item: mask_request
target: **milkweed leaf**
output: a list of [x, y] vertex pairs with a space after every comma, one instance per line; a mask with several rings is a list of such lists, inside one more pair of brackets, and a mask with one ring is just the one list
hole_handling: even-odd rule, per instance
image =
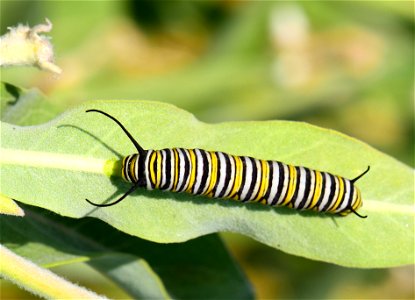
[[[180, 242], [213, 232], [226, 231], [239, 232], [271, 246], [293, 254], [346, 266], [361, 267], [388, 267], [413, 263], [414, 238], [413, 231], [414, 218], [413, 169], [363, 143], [336, 132], [301, 123], [280, 121], [223, 123], [214, 125], [200, 122], [190, 114], [170, 105], [155, 102], [135, 101], [97, 101], [87, 103], [46, 124], [24, 128], [2, 123], [1, 131], [1, 160], [2, 192], [22, 202], [48, 209], [65, 216], [80, 218], [88, 216], [98, 218], [129, 234], [160, 243]], [[353, 215], [336, 217], [310, 212], [300, 213], [287, 208], [273, 208], [255, 204], [248, 204], [167, 192], [139, 190], [118, 205], [106, 208], [91, 207], [84, 199], [101, 202], [117, 197], [130, 187], [117, 176], [116, 160], [135, 151], [134, 147], [113, 123], [99, 115], [85, 114], [85, 109], [99, 109], [112, 114], [125, 125], [145, 149], [156, 149], [174, 147], [199, 148], [280, 161], [326, 171], [349, 178], [355, 177], [370, 165], [372, 170], [357, 183], [363, 194], [364, 205], [360, 211], [369, 217], [363, 220]]]

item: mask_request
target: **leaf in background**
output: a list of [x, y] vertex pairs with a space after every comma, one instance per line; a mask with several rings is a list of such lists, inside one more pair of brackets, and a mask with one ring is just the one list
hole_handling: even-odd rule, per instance
[[60, 111], [58, 107], [45, 99], [45, 97], [37, 88], [27, 89], [21, 88], [5, 82], [1, 82], [0, 85], [1, 113], [1, 120], [9, 123], [23, 125], [32, 125], [41, 123], [51, 119]]
[[40, 267], [28, 260], [22, 257], [17, 255], [5, 247], [0, 244], [0, 254], [1, 258], [0, 265], [0, 274], [2, 279], [6, 279], [13, 282], [20, 287], [38, 296], [48, 299], [63, 299], [67, 298], [92, 299], [108, 299], [68, 281], [47, 270]]
[[[62, 215], [78, 218], [89, 216], [99, 218], [124, 232], [161, 243], [180, 242], [213, 232], [224, 231], [239, 232], [285, 252], [347, 266], [362, 267], [383, 267], [409, 264], [413, 262], [414, 235], [412, 231], [414, 219], [413, 192], [413, 172], [410, 168], [362, 143], [340, 134], [301, 123], [287, 122], [260, 122], [205, 124], [198, 121], [191, 115], [170, 105], [152, 102], [128, 101], [89, 102], [51, 122], [37, 127], [24, 128], [2, 124], [2, 151], [1, 160], [2, 192], [26, 203], [46, 208]], [[109, 170], [108, 159], [117, 159], [117, 152], [126, 155], [135, 151], [129, 141], [112, 122], [100, 115], [84, 114], [85, 110], [92, 108], [101, 109], [115, 116], [131, 131], [144, 148], [188, 147], [222, 151], [238, 155], [247, 155], [264, 159], [276, 159], [289, 163], [324, 170], [350, 178], [354, 177], [370, 164], [371, 172], [357, 183], [365, 199], [362, 214], [370, 215], [368, 219], [363, 220], [351, 215], [347, 217], [335, 217], [314, 213], [301, 213], [283, 208], [278, 209], [252, 204], [245, 205], [237, 202], [209, 199], [182, 194], [140, 190], [121, 203], [109, 208], [99, 209], [91, 206], [83, 199], [88, 198], [93, 201], [104, 201], [121, 195], [130, 186], [118, 178], [104, 176]]]
[[61, 217], [37, 208], [24, 206], [27, 216], [16, 221], [13, 217], [0, 218], [2, 228], [1, 243], [14, 251], [18, 254], [30, 259], [36, 263], [48, 267], [84, 261], [113, 280], [135, 298], [169, 298], [168, 294], [176, 298], [230, 298], [235, 297], [253, 299], [252, 291], [249, 284], [231, 258], [218, 237], [214, 235], [200, 238], [186, 243], [169, 245], [157, 244], [126, 235], [98, 220], [89, 218], [78, 220]]

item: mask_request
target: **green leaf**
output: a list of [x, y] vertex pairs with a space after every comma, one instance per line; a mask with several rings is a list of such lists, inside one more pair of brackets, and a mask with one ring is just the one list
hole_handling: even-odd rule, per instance
[[[239, 232], [285, 252], [347, 266], [362, 267], [387, 267], [413, 263], [414, 238], [412, 230], [414, 223], [413, 170], [392, 158], [360, 142], [338, 133], [302, 123], [273, 121], [266, 122], [225, 123], [214, 125], [201, 123], [188, 113], [169, 105], [153, 102], [129, 101], [101, 101], [88, 103], [64, 114], [59, 118], [44, 125], [27, 128], [2, 124], [1, 131], [1, 164], [2, 192], [20, 201], [45, 208], [66, 216], [77, 218], [88, 216], [98, 218], [127, 233], [161, 243], [180, 242], [213, 232], [224, 231]], [[369, 215], [368, 219], [360, 219], [353, 215], [345, 217], [335, 217], [309, 212], [300, 213], [286, 208], [272, 208], [256, 204], [247, 204], [166, 192], [139, 190], [120, 204], [107, 208], [91, 207], [84, 199], [101, 202], [120, 196], [130, 186], [117, 177], [107, 177], [117, 165], [112, 161], [136, 151], [128, 139], [114, 123], [100, 115], [83, 113], [87, 108], [101, 109], [113, 115], [125, 125], [145, 149], [156, 149], [174, 147], [198, 148], [222, 151], [237, 155], [247, 155], [263, 159], [272, 159], [331, 172], [349, 178], [355, 177], [370, 164], [371, 172], [357, 183], [362, 192], [365, 206], [359, 212]]]
[[46, 298], [68, 298], [91, 299], [106, 299], [88, 290], [70, 282], [56, 275], [50, 271], [42, 268], [23, 258], [17, 255], [8, 249], [1, 245], [0, 246], [0, 255], [2, 258], [0, 262], [0, 273], [2, 278], [5, 278], [13, 282], [23, 288], [39, 296]]
[[12, 215], [17, 216], [24, 216], [24, 212], [17, 204], [14, 200], [8, 197], [1, 194], [0, 195], [0, 214]]
[[[122, 233], [97, 219], [86, 218], [79, 220], [61, 217], [40, 209], [24, 205], [24, 209], [27, 213], [25, 218], [4, 217], [0, 219], [2, 231], [0, 238], [2, 243], [20, 255], [30, 259], [40, 265], [49, 267], [84, 261], [110, 278], [131, 295], [135, 298], [170, 298], [169, 294], [176, 298], [213, 298], [230, 298], [236, 295], [239, 298], [253, 298], [250, 286], [232, 260], [218, 237], [214, 236], [203, 237], [186, 243], [163, 245], [142, 240]], [[204, 251], [209, 248], [209, 252]]]
[[60, 109], [55, 105], [46, 100], [43, 94], [37, 88], [27, 89], [21, 88], [5, 82], [1, 82], [0, 85], [1, 113], [1, 120], [14, 124], [25, 125], [32, 125], [41, 123], [51, 119], [55, 116]]

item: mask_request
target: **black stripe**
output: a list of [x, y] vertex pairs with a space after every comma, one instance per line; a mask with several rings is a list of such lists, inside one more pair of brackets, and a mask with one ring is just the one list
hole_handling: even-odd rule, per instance
[[329, 207], [333, 204], [333, 201], [335, 201], [334, 196], [335, 192], [337, 188], [337, 184], [335, 179], [334, 176], [328, 173], [328, 174], [330, 178], [332, 183], [330, 189], [330, 195], [329, 193], [328, 201], [323, 208], [322, 211], [327, 211]]
[[307, 168], [304, 168], [305, 172], [305, 185], [304, 194], [303, 198], [296, 209], [303, 209], [306, 203], [308, 198], [311, 195], [309, 195], [311, 188], [311, 172], [313, 172], [313, 171]]
[[209, 161], [207, 157], [207, 155], [211, 155], [204, 150], [200, 150], [200, 153], [202, 157], [203, 169], [202, 174], [201, 183], [198, 190], [193, 193], [197, 194], [201, 194], [204, 190], [206, 188], [207, 182], [208, 177], [209, 173], [210, 166]]
[[181, 190], [182, 191], [186, 188], [188, 183], [190, 179], [190, 175], [192, 166], [191, 161], [189, 150], [185, 149], [184, 151], [186, 164], [185, 167], [185, 171], [183, 183]]
[[[179, 192], [181, 192], [186, 185], [187, 180], [188, 182], [190, 171], [190, 159], [187, 155], [187, 151], [186, 150], [182, 148], [178, 148], [183, 155], [183, 159], [182, 162], [184, 165], [184, 172], [183, 177], [182, 184], [178, 186], [176, 190]], [[179, 168], [179, 172], [180, 174], [180, 170]], [[180, 179], [180, 176], [179, 177]]]
[[283, 185], [285, 178], [284, 170], [283, 166], [281, 162], [277, 162], [279, 171], [279, 179], [277, 191], [276, 195], [271, 204], [272, 206], [276, 205], [280, 196], [281, 196]]
[[349, 209], [352, 207], [353, 197], [355, 192], [355, 188], [352, 182], [349, 181], [350, 187], [349, 199], [347, 199], [347, 205], [343, 211], [351, 210]]
[[139, 174], [138, 183], [139, 181], [138, 185], [141, 187], [143, 187], [147, 185], [145, 173], [146, 168], [145, 167], [145, 160], [147, 156], [148, 151], [146, 150], [144, 150], [144, 152], [140, 154], [139, 153], [138, 161], [139, 165], [138, 166], [138, 176]]
[[295, 166], [296, 174], [296, 183], [295, 181], [296, 186], [292, 188], [296, 189], [295, 190], [293, 195], [289, 203], [293, 203], [292, 204], [294, 208], [294, 204], [298, 196], [299, 191], [301, 182], [300, 183], [301, 176], [301, 172], [300, 167]]

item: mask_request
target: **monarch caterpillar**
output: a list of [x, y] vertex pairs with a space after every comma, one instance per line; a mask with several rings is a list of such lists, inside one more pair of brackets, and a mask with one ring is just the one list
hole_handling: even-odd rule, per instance
[[90, 204], [100, 207], [112, 206], [120, 202], [139, 187], [144, 187], [150, 190], [157, 189], [178, 192], [184, 192], [216, 198], [229, 198], [243, 202], [259, 202], [266, 205], [275, 206], [285, 206], [301, 210], [312, 210], [342, 215], [346, 215], [352, 212], [362, 218], [368, 217], [358, 214], [356, 210], [362, 206], [361, 192], [353, 184], [370, 170], [370, 166], [362, 174], [351, 180], [326, 172], [322, 172], [299, 166], [292, 166], [276, 161], [267, 161], [245, 156], [235, 156], [221, 152], [196, 149], [173, 148], [157, 150], [144, 150], [122, 124], [114, 117], [100, 110], [90, 109], [85, 112], [98, 112], [113, 120], [124, 132], [137, 149], [137, 153], [126, 156], [122, 163], [122, 178], [134, 185], [122, 196], [114, 202], [106, 204], [97, 204], [86, 199]]

